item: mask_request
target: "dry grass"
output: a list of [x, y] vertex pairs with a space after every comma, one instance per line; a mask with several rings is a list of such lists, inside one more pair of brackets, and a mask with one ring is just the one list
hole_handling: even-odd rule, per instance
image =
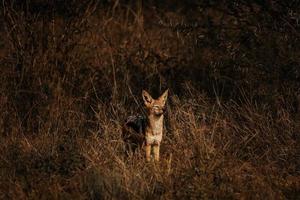
[[[0, 72], [0, 129], [1, 137], [0, 152], [0, 199], [295, 199], [300, 197], [299, 146], [299, 119], [297, 105], [298, 71], [292, 67], [299, 63], [299, 46], [290, 43], [299, 43], [295, 32], [285, 33], [269, 30], [258, 30], [234, 20], [234, 16], [220, 14], [219, 5], [215, 5], [198, 15], [196, 10], [189, 12], [154, 8], [147, 4], [128, 4], [117, 1], [108, 4], [90, 1], [86, 4], [73, 0], [66, 5], [52, 4], [47, 1], [30, 1], [28, 10], [25, 3], [17, 5], [3, 3], [0, 48], [1, 67]], [[171, 93], [168, 103], [165, 132], [161, 153], [161, 162], [157, 164], [145, 162], [144, 154], [142, 150], [128, 157], [124, 153], [124, 145], [121, 139], [121, 126], [126, 116], [133, 113], [143, 112], [140, 94], [142, 89], [150, 89], [151, 93], [158, 94], [168, 86]], [[201, 22], [207, 20], [221, 26], [213, 27], [204, 23], [199, 27], [194, 25], [189, 28], [180, 27], [182, 22], [187, 22], [190, 17]], [[258, 18], [264, 16], [263, 11], [254, 6]], [[274, 58], [274, 47], [280, 52], [280, 58]], [[33, 6], [42, 7], [46, 10], [36, 11]], [[246, 16], [251, 22], [253, 16]], [[291, 67], [286, 74], [288, 63]], [[273, 63], [274, 69], [268, 70]], [[275, 65], [272, 59], [277, 59]]]

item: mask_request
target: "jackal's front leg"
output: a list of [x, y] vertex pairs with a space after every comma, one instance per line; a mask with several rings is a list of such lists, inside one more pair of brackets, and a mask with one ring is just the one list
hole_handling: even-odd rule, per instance
[[146, 156], [146, 160], [148, 163], [151, 159], [151, 145], [146, 144], [145, 147]]
[[158, 145], [154, 145], [153, 148], [154, 159], [155, 161], [159, 161], [160, 147], [159, 143]]

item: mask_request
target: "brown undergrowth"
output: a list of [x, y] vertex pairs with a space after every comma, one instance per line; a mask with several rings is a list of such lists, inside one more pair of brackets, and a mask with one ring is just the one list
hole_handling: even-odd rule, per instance
[[[169, 8], [161, 4], [148, 1], [143, 3], [85, 1], [73, 0], [67, 3], [52, 1], [4, 2], [2, 6], [0, 53], [1, 60], [0, 111], [1, 154], [0, 159], [0, 199], [294, 199], [299, 198], [300, 179], [299, 175], [299, 139], [298, 92], [300, 75], [296, 67], [299, 63], [299, 42], [297, 28], [291, 18], [286, 18], [284, 8], [282, 18], [274, 18], [272, 4], [267, 11], [260, 3], [232, 5], [244, 12], [233, 13], [229, 4], [201, 3], [197, 6], [176, 4]], [[121, 138], [121, 127], [127, 115], [144, 112], [140, 94], [143, 88], [157, 95], [166, 88], [170, 89], [160, 163], [146, 163], [142, 149], [133, 155], [126, 156]], [[281, 31], [280, 26], [289, 27], [292, 31]]]

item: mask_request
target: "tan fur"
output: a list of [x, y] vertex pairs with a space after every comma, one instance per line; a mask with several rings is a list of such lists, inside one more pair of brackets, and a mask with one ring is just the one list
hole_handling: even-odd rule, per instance
[[143, 89], [142, 95], [147, 112], [147, 123], [145, 124], [144, 131], [133, 131], [129, 125], [125, 124], [123, 128], [123, 138], [126, 143], [130, 142], [136, 146], [139, 145], [144, 144], [145, 146], [146, 160], [149, 161], [151, 160], [151, 151], [152, 149], [154, 160], [159, 162], [160, 147], [163, 135], [163, 127], [164, 115], [165, 106], [168, 94], [168, 89], [157, 99], [152, 98], [150, 94]]
[[142, 94], [145, 105], [148, 113], [148, 123], [146, 127], [145, 135], [146, 155], [146, 159], [148, 162], [151, 158], [151, 147], [153, 148], [153, 152], [155, 161], [159, 161], [159, 153], [160, 145], [162, 140], [163, 132], [163, 123], [164, 117], [163, 113], [165, 108], [166, 99], [167, 101], [168, 90], [167, 90], [157, 99], [153, 99], [149, 93], [144, 90], [143, 90]]

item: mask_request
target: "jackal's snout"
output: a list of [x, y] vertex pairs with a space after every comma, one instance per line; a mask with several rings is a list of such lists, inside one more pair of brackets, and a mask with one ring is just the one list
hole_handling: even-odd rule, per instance
[[164, 114], [165, 108], [158, 105], [154, 105], [152, 109], [152, 110], [155, 115], [159, 116], [163, 114]]

